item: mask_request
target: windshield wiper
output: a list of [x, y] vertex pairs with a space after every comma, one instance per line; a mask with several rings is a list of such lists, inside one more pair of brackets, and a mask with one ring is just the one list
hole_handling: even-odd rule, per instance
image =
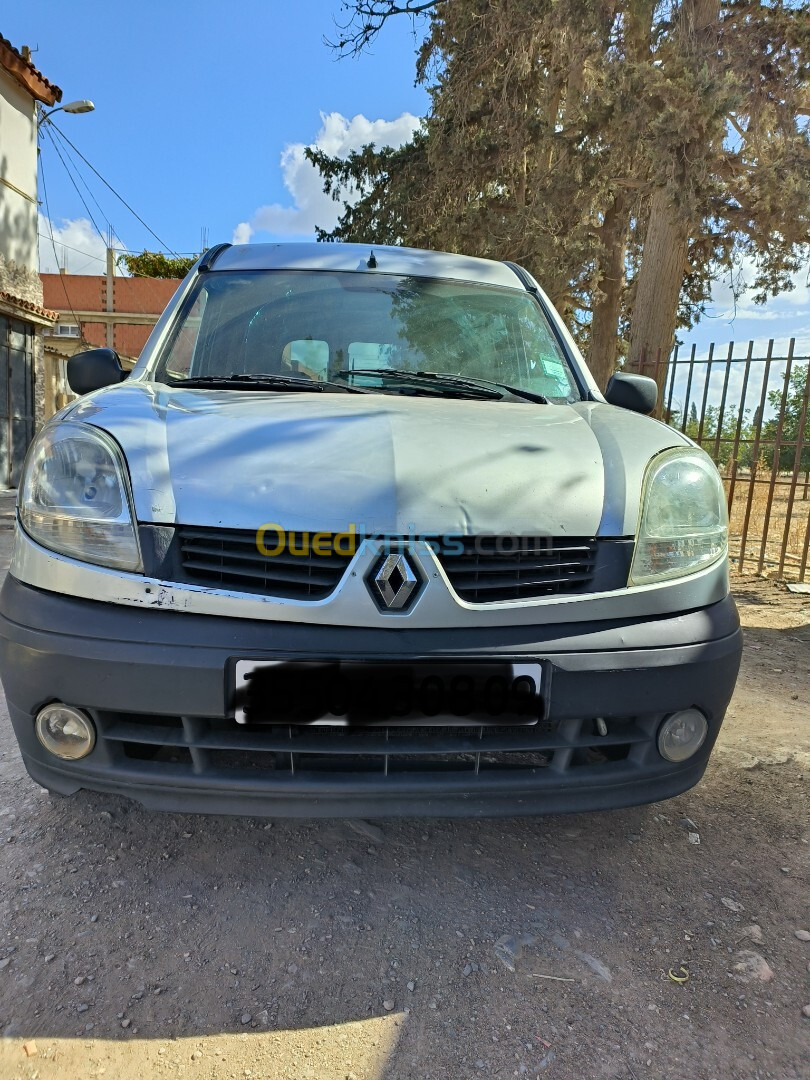
[[396, 382], [411, 383], [418, 389], [427, 384], [432, 392], [441, 394], [444, 386], [448, 391], [467, 397], [473, 397], [484, 400], [501, 400], [504, 395], [498, 390], [480, 383], [459, 376], [407, 371], [401, 369], [387, 368], [355, 368], [353, 369], [343, 369], [335, 373], [335, 377], [339, 376], [346, 377], [353, 375], [388, 378]]
[[335, 374], [342, 376], [354, 374], [383, 377], [388, 376], [401, 381], [411, 381], [417, 384], [421, 381], [427, 380], [435, 384], [442, 384], [463, 390], [482, 398], [493, 400], [503, 400], [506, 394], [540, 404], [548, 404], [548, 399], [531, 391], [494, 381], [462, 376], [448, 373], [422, 371], [410, 372], [401, 369], [381, 368], [343, 369]]
[[221, 375], [212, 375], [194, 376], [182, 379], [170, 379], [168, 385], [190, 388], [227, 388], [300, 390], [305, 391], [322, 392], [323, 384], [307, 379], [301, 379], [289, 376], [270, 374], [226, 374]]
[[475, 377], [465, 377], [436, 372], [429, 372], [421, 371], [416, 374], [422, 377], [444, 381], [449, 380], [456, 382], [460, 381], [472, 387], [479, 386], [486, 388], [498, 388], [512, 395], [540, 404], [548, 404], [548, 398], [530, 391], [493, 380], [486, 380]]
[[175, 387], [214, 389], [278, 390], [283, 391], [319, 392], [328, 391], [342, 393], [351, 392], [363, 394], [363, 390], [329, 382], [318, 382], [305, 378], [268, 373], [241, 373], [239, 374], [194, 376], [182, 379], [166, 379], [168, 384]]

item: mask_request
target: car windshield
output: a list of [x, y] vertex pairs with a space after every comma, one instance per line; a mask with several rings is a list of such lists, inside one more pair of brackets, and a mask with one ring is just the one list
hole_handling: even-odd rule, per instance
[[566, 356], [537, 301], [524, 290], [453, 281], [353, 272], [303, 271], [221, 271], [202, 274], [184, 304], [152, 377], [159, 381], [177, 382], [249, 375], [278, 375], [325, 383], [336, 382], [384, 393], [433, 393], [466, 396], [458, 380], [419, 377], [429, 373], [513, 388], [557, 404], [581, 399]]

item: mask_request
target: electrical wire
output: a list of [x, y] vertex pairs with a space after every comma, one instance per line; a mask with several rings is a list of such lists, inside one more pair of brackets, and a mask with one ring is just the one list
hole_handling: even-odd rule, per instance
[[[110, 221], [86, 181], [71, 154], [71, 149], [110, 190], [160, 244], [165, 249], [165, 244], [132, 208], [90, 163], [68, 138], [50, 121], [45, 127], [54, 149], [74, 188], [92, 224], [105, 247], [113, 248], [101, 231], [76, 181], [76, 176], [81, 181], [109, 228], [109, 240], [116, 234]], [[43, 169], [43, 188], [51, 231], [50, 236], [38, 234], [51, 241], [58, 268], [59, 261], [55, 245], [58, 243], [64, 248], [101, 262], [105, 260], [55, 240], [47, 199]], [[71, 304], [66, 285], [63, 279], [63, 287], [67, 301], [75, 322], [81, 326]], [[131, 276], [153, 281], [150, 275], [130, 271]], [[131, 249], [122, 248], [117, 250], [124, 254], [139, 254]], [[63, 144], [64, 156], [53, 133], [59, 137]], [[155, 295], [160, 307], [164, 306], [164, 297]], [[181, 257], [177, 252], [167, 249], [176, 258]], [[66, 158], [70, 161], [73, 169], [69, 168]]]
[[96, 230], [102, 242], [106, 247], [107, 241], [95, 220], [83, 195], [76, 182], [51, 132], [47, 130], [46, 124], [46, 132], [51, 141], [51, 143], [83, 205], [90, 221]]
[[61, 241], [56, 241], [52, 235], [45, 234], [37, 232], [39, 237], [50, 241], [61, 246], [67, 250], [78, 254], [88, 259], [91, 259], [99, 262], [104, 263], [106, 259], [93, 255], [86, 251], [68, 245]]
[[[50, 125], [46, 125], [46, 130], [56, 153], [76, 192], [87, 214], [89, 219], [99, 236], [103, 244], [113, 250], [111, 244], [108, 244], [108, 238], [110, 241], [115, 234], [115, 231], [109, 219], [99, 204], [80, 172], [75, 162], [70, 156], [70, 152], [66, 146], [64, 157], [61, 152], [52, 132], [47, 127], [53, 126], [54, 130], [67, 145], [72, 147], [73, 144], [63, 135], [55, 125]], [[73, 174], [65, 159], [67, 157], [70, 161], [76, 174], [82, 181], [87, 190], [108, 226], [110, 230], [109, 238], [105, 237], [101, 231], [92, 213], [77, 184]], [[153, 285], [151, 289], [153, 298], [160, 309], [164, 306], [165, 298], [157, 292]], [[131, 276], [141, 278], [145, 280], [152, 280], [151, 275], [130, 271]], [[93, 167], [89, 165], [78, 150], [75, 151], [92, 170]], [[51, 234], [50, 238], [53, 243], [57, 243]], [[120, 249], [126, 254], [128, 249]], [[161, 243], [160, 238], [153, 233], [159, 241]], [[52, 229], [52, 224], [49, 217], [49, 221]], [[62, 244], [63, 248], [69, 246]], [[94, 256], [88, 256], [91, 258], [98, 258]], [[177, 253], [171, 252], [177, 257]], [[72, 249], [70, 250], [78, 251], [78, 249]], [[138, 252], [132, 252], [134, 255]], [[57, 259], [57, 267], [58, 265], [58, 257]], [[98, 259], [103, 262], [104, 260]]]
[[91, 170], [129, 211], [158, 242], [163, 248], [176, 257], [178, 257], [176, 252], [172, 249], [158, 236], [116, 190], [98, 171], [77, 148], [52, 121], [48, 121], [54, 126], [61, 137]]
[[[56, 242], [53, 236], [53, 226], [50, 212], [45, 178], [44, 165], [41, 156], [39, 162], [45, 208], [51, 232], [51, 238], [57, 270], [59, 266], [59, 261], [56, 249]], [[71, 302], [64, 279], [67, 275], [59, 274], [63, 288], [68, 307], [73, 317], [74, 324], [78, 326], [80, 335], [80, 340], [84, 341], [83, 327], [81, 322], [76, 315]]]
[[[158, 249], [152, 253], [171, 255], [178, 257], [192, 257], [196, 260], [201, 256], [199, 251], [176, 252], [165, 249]], [[143, 253], [140, 250], [123, 247], [115, 247], [114, 250], [118, 253], [123, 254], [138, 255]]]
[[53, 137], [54, 133], [62, 140], [66, 157], [71, 161], [75, 174], [82, 183], [90, 198], [94, 203], [98, 210], [101, 216], [105, 221], [110, 231], [110, 236], [115, 236], [115, 231], [113, 225], [98, 201], [89, 185], [71, 156], [71, 152], [62, 134], [55, 125], [51, 124], [48, 126], [53, 130], [48, 132]]

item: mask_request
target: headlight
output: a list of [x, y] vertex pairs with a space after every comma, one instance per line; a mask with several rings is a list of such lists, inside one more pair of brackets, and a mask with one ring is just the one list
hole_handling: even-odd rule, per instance
[[641, 512], [629, 584], [636, 585], [693, 574], [727, 555], [728, 519], [724, 490], [716, 467], [706, 454], [696, 449], [673, 449], [660, 454], [649, 463], [644, 481]]
[[20, 519], [27, 533], [35, 540], [49, 549], [81, 560], [124, 570], [141, 570], [141, 559], [133, 519], [126, 469], [116, 442], [99, 429], [80, 423], [63, 423], [44, 429], [32, 446], [26, 461], [19, 501]]

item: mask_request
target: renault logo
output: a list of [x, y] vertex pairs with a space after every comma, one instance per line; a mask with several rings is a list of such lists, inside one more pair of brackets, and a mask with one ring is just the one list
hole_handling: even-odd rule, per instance
[[383, 608], [393, 611], [403, 611], [415, 597], [420, 585], [420, 579], [405, 553], [389, 553], [376, 563], [369, 576], [368, 583], [374, 597]]

